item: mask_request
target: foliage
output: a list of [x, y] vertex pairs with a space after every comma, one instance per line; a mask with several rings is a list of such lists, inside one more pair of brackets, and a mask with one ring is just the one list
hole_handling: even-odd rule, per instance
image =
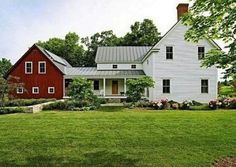
[[86, 61], [84, 61], [84, 66], [86, 66], [91, 67], [96, 66], [95, 59], [96, 54], [98, 46], [119, 46], [120, 44], [120, 38], [119, 38], [114, 34], [112, 30], [108, 30], [110, 31], [103, 31], [100, 33], [96, 33], [90, 37], [86, 37], [81, 40], [87, 47], [85, 54]]
[[154, 24], [152, 20], [148, 19], [144, 19], [143, 22], [136, 22], [130, 27], [131, 31], [131, 32], [128, 33], [123, 37], [122, 44], [126, 46], [152, 46], [157, 43], [160, 39], [161, 38], [160, 33], [157, 28]]
[[84, 65], [83, 59], [84, 49], [82, 45], [80, 43], [80, 39], [78, 35], [74, 32], [68, 32], [70, 33], [66, 34], [65, 39], [55, 38], [51, 38], [47, 41], [44, 42], [40, 41], [37, 44], [42, 47], [63, 58], [69, 62], [72, 66], [82, 66]]
[[216, 0], [195, 0], [193, 5], [187, 15], [184, 15], [183, 22], [191, 28], [187, 31], [185, 35], [186, 39], [196, 42], [205, 37], [211, 39], [220, 39], [224, 41], [224, 42], [228, 44], [226, 47], [228, 49], [227, 53], [220, 50], [214, 49], [209, 52], [203, 61], [203, 65], [209, 67], [213, 65], [217, 65], [217, 67], [222, 68], [226, 70], [225, 77], [232, 76], [236, 74], [236, 36], [235, 38], [236, 30], [235, 22], [236, 14], [236, 4], [234, 0], [230, 0], [226, 1], [222, 0], [214, 1]]
[[170, 108], [170, 104], [168, 103], [168, 99], [163, 99], [159, 101], [152, 101], [151, 103], [151, 107], [157, 110], [164, 109], [169, 109]]
[[193, 105], [192, 101], [186, 100], [184, 101], [183, 102], [180, 106], [180, 109], [185, 110], [189, 110], [192, 105]]
[[68, 90], [68, 94], [72, 99], [77, 101], [81, 101], [89, 99], [93, 96], [92, 85], [91, 81], [90, 81], [85, 78], [77, 77], [78, 78], [74, 78], [72, 82], [70, 84]]
[[72, 111], [84, 111], [93, 110], [97, 109], [100, 105], [100, 103], [99, 102], [93, 103], [92, 104], [80, 101], [70, 100], [67, 100], [63, 101], [56, 101], [58, 102], [48, 104], [43, 107], [43, 110], [62, 110], [67, 111], [65, 110]]
[[126, 93], [128, 97], [131, 101], [132, 102], [136, 102], [140, 100], [145, 90], [145, 88], [155, 87], [154, 86], [154, 82], [152, 78], [148, 76], [144, 76], [146, 77], [143, 77], [135, 79], [128, 79], [127, 82], [128, 91]]
[[4, 77], [10, 69], [12, 66], [11, 62], [9, 62], [11, 61], [4, 58], [3, 57], [0, 61], [0, 77]]
[[50, 102], [50, 101], [54, 101], [56, 99], [11, 99], [13, 100], [9, 100], [5, 102], [5, 106], [7, 107], [22, 106], [29, 106], [43, 103]]
[[9, 96], [13, 90], [14, 92], [18, 86], [22, 87], [24, 90], [24, 83], [20, 82], [20, 78], [18, 77], [12, 76], [8, 76], [7, 80], [1, 77], [0, 78], [0, 107], [3, 107], [5, 105], [5, 101], [8, 96], [9, 99]]
[[6, 108], [0, 108], [0, 115], [3, 114], [8, 114], [19, 113], [23, 113], [24, 111], [24, 109], [19, 107], [13, 107], [9, 108], [5, 107]]

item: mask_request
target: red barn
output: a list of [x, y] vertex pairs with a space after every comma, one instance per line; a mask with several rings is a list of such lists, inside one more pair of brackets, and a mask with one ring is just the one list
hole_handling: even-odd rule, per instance
[[11, 93], [14, 97], [21, 98], [35, 98], [33, 99], [42, 98], [54, 98], [59, 99], [63, 98], [64, 88], [64, 75], [66, 67], [71, 67], [71, 65], [64, 59], [34, 44], [15, 64], [9, 71], [6, 76], [10, 81], [14, 82], [12, 78], [19, 78], [19, 82], [23, 83], [24, 87], [17, 87], [15, 91]]

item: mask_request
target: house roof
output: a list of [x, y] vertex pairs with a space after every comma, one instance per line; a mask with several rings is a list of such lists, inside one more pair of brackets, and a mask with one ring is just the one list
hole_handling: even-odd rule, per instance
[[143, 58], [152, 47], [150, 46], [117, 46], [113, 47], [98, 47], [95, 60], [97, 64], [98, 63], [137, 63], [141, 63]]
[[61, 57], [60, 57], [49, 51], [35, 44], [36, 47], [46, 56], [47, 56], [47, 58], [51, 60], [54, 65], [64, 74], [65, 74], [65, 68], [70, 67], [72, 67], [66, 60]]
[[145, 75], [144, 71], [142, 70], [97, 70], [97, 68], [95, 67], [73, 67], [71, 68], [66, 68], [66, 75], [71, 76], [140, 76]]

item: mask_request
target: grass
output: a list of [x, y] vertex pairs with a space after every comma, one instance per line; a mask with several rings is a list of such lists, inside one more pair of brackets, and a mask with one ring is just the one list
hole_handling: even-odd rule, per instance
[[137, 166], [144, 167], [155, 166], [167, 167], [171, 166], [180, 167], [210, 166], [213, 161], [222, 157], [236, 155], [236, 110], [226, 111], [222, 110], [214, 111], [144, 111], [141, 109], [131, 109], [115, 108], [103, 108], [102, 110], [107, 112], [43, 112], [35, 114], [12, 114], [0, 116], [0, 166], [52, 166], [109, 167], [130, 167]]

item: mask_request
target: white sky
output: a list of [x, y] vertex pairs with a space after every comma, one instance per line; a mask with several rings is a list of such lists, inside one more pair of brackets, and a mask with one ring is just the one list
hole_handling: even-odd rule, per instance
[[113, 30], [116, 35], [121, 36], [130, 30], [130, 25], [137, 21], [141, 21], [145, 18], [152, 19], [162, 35], [177, 21], [176, 6], [180, 3], [189, 3], [189, 0], [0, 0], [1, 7], [0, 10], [0, 58], [4, 57], [11, 60], [14, 64], [27, 50], [31, 46], [39, 40], [45, 41], [53, 37], [59, 37], [63, 38], [68, 32], [76, 32], [81, 37], [93, 35], [94, 33], [106, 30]]

